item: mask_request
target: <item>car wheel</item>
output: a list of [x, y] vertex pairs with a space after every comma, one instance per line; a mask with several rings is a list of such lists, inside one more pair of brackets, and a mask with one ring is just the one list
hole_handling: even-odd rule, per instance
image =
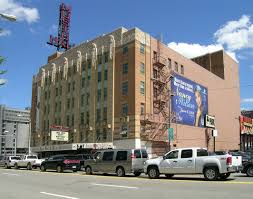
[[205, 168], [204, 171], [204, 176], [206, 180], [213, 181], [218, 179], [219, 173], [217, 168], [215, 167], [207, 167], [209, 168]]
[[154, 167], [149, 168], [148, 171], [148, 175], [150, 179], [155, 179], [159, 177], [159, 172], [158, 168], [153, 166]]
[[57, 171], [58, 173], [62, 173], [63, 171], [63, 170], [62, 166], [58, 165], [57, 167]]
[[43, 165], [42, 164], [40, 168], [41, 172], [45, 172], [46, 171], [46, 167]]
[[134, 172], [134, 176], [137, 177], [141, 175], [141, 172]]
[[5, 169], [9, 169], [8, 165], [6, 163], [4, 167]]
[[31, 163], [28, 163], [27, 166], [27, 170], [32, 170], [32, 166]]
[[170, 178], [169, 179], [173, 177], [175, 175], [173, 174], [165, 174], [166, 178]]
[[226, 174], [221, 174], [220, 177], [220, 179], [224, 180], [227, 179], [230, 175], [230, 173], [224, 173]]
[[92, 175], [92, 168], [89, 166], [87, 166], [85, 170], [86, 174], [88, 175]]
[[116, 171], [117, 176], [122, 177], [126, 176], [125, 175], [125, 171], [124, 168], [120, 167], [118, 167]]
[[14, 167], [15, 169], [19, 169], [17, 162], [16, 164], [15, 162]]
[[73, 172], [77, 172], [77, 170], [73, 170]]
[[253, 177], [253, 166], [249, 166], [246, 171], [247, 176], [252, 177]]

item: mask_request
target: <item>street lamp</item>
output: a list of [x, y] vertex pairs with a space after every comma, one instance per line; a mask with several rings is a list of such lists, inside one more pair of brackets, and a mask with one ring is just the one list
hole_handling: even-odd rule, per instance
[[13, 22], [17, 20], [16, 16], [8, 14], [0, 13], [0, 16], [3, 18]]

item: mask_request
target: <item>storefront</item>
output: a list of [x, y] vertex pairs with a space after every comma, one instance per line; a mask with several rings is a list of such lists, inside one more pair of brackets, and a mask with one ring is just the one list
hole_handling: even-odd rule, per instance
[[241, 149], [242, 151], [251, 150], [253, 149], [253, 119], [245, 116], [240, 116], [240, 137]]

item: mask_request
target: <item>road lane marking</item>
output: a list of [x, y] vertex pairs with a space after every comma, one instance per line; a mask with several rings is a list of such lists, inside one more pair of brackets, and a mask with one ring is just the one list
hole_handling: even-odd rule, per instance
[[17, 176], [21, 176], [19, 174], [9, 173], [1, 173], [4, 175]]
[[42, 194], [53, 196], [62, 198], [73, 199], [80, 199], [78, 198], [67, 196], [56, 194], [45, 192], [39, 192]]
[[140, 189], [137, 187], [123, 186], [118, 185], [106, 184], [102, 184], [92, 183], [90, 184], [96, 186], [111, 187], [121, 188], [132, 189]]

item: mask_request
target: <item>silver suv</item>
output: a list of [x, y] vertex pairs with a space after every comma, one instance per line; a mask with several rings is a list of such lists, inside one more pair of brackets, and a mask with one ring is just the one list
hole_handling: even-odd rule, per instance
[[6, 156], [2, 162], [3, 166], [7, 169], [12, 168], [10, 167], [14, 167], [15, 163], [20, 160], [22, 159], [18, 156]]
[[109, 150], [104, 150], [96, 152], [93, 157], [93, 158], [84, 162], [84, 165], [86, 173], [90, 175], [94, 172], [107, 173], [116, 173], [119, 177], [125, 176], [126, 173], [132, 173], [136, 176], [138, 176], [142, 173], [144, 172], [144, 162], [148, 159], [148, 155], [145, 149], [107, 149]]

